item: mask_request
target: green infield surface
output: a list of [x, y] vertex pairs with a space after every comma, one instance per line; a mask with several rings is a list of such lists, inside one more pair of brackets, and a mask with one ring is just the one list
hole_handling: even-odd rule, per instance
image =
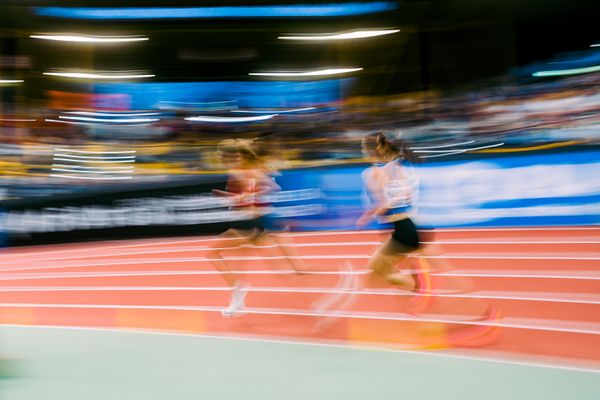
[[416, 353], [291, 342], [121, 331], [0, 326], [0, 352], [15, 358], [6, 361], [0, 385], [0, 398], [8, 400], [167, 400], [187, 399], [210, 400], [269, 400], [432, 399], [449, 400], [562, 399], [585, 400], [600, 399], [600, 371], [555, 368], [440, 356], [433, 351]]

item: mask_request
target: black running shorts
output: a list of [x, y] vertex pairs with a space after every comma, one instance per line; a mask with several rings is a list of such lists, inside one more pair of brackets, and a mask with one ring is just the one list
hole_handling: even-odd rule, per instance
[[408, 218], [407, 218], [393, 222], [393, 226], [392, 239], [404, 248], [403, 250], [407, 250], [411, 251], [417, 249], [421, 244], [418, 231], [414, 223]]

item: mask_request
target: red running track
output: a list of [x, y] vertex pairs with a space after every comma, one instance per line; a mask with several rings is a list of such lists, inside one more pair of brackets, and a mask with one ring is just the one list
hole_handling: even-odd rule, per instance
[[[230, 290], [206, 257], [206, 247], [213, 238], [174, 238], [44, 246], [4, 250], [0, 258], [0, 324], [78, 326], [108, 328], [137, 328], [217, 334], [243, 334], [378, 344], [412, 349], [474, 347], [480, 352], [545, 356], [600, 362], [600, 227], [557, 227], [545, 229], [471, 229], [439, 230], [424, 250], [399, 268], [430, 270], [433, 291], [416, 296], [372, 278], [366, 269], [369, 256], [386, 235], [375, 231], [302, 233], [289, 235], [309, 273], [297, 275], [269, 248], [246, 248], [225, 253], [231, 264], [252, 288], [247, 298], [248, 314], [240, 318], [224, 319], [219, 312], [228, 304]], [[424, 307], [416, 314], [415, 305]]]

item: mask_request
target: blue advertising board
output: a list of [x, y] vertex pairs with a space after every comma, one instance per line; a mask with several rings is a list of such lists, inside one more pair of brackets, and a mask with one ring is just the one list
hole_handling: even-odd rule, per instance
[[[426, 163], [414, 166], [414, 173], [418, 178], [419, 190], [412, 216], [418, 226], [435, 228], [588, 225], [600, 225], [600, 151], [588, 150], [557, 153], [495, 156]], [[187, 181], [137, 186], [100, 193], [95, 191], [7, 201], [0, 202], [0, 229], [9, 245], [156, 236], [216, 234], [228, 228], [230, 221], [253, 218], [232, 206], [229, 199], [212, 196], [211, 189], [225, 187], [225, 176], [203, 176]], [[284, 170], [276, 180], [283, 189], [262, 200], [274, 211], [266, 219], [267, 227], [278, 229], [287, 226], [293, 230], [352, 230], [368, 203], [360, 176], [368, 164], [347, 164], [337, 166]], [[374, 222], [367, 229], [384, 227]]]
[[[353, 78], [345, 78], [300, 82], [276, 81], [249, 81], [154, 83], [106, 83], [96, 84], [94, 88], [95, 93], [102, 94], [127, 94], [130, 98], [130, 107], [137, 110], [158, 109], [170, 104], [176, 104], [184, 108], [186, 104], [190, 107], [228, 102], [233, 104], [237, 108], [270, 108], [303, 107], [334, 103], [344, 98]], [[108, 103], [104, 107], [111, 107]]]
[[[434, 227], [537, 226], [568, 225], [591, 225], [600, 224], [600, 150], [583, 151], [547, 154], [533, 154], [441, 162], [430, 162], [414, 166], [419, 182], [419, 193], [414, 218], [421, 226]], [[296, 225], [304, 229], [353, 229], [355, 222], [365, 208], [365, 194], [360, 174], [369, 165], [349, 165], [339, 167], [284, 171], [278, 181], [283, 188], [313, 188], [320, 189], [323, 214], [303, 217]]]

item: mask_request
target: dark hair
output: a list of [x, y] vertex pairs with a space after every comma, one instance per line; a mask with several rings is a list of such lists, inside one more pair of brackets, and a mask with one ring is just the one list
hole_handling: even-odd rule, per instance
[[413, 163], [419, 162], [419, 158], [411, 149], [407, 143], [403, 140], [398, 139], [392, 140], [389, 139], [384, 132], [378, 131], [380, 132], [374, 132], [369, 134], [363, 138], [363, 145], [369, 150], [378, 152], [382, 157], [391, 158], [401, 157], [406, 160]]

